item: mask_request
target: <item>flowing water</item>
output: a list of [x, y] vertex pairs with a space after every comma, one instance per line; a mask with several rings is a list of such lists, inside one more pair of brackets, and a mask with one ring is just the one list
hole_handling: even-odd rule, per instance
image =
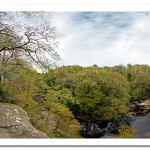
[[[130, 117], [132, 121], [130, 122], [130, 126], [132, 126], [134, 128], [136, 136], [136, 138], [150, 138], [150, 113], [149, 113], [145, 115], [131, 115]], [[117, 134], [112, 132], [106, 132], [106, 134], [100, 138], [113, 138], [117, 136]], [[111, 124], [110, 125], [111, 127]]]
[[133, 115], [134, 119], [131, 123], [131, 125], [135, 130], [136, 134], [138, 138], [148, 138], [149, 137], [150, 139], [150, 112], [149, 114], [140, 116], [134, 116]]

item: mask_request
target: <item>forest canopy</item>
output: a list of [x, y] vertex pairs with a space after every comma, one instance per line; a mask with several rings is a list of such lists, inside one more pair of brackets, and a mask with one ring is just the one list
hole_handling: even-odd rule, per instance
[[[51, 137], [80, 137], [81, 126], [78, 120], [80, 118], [94, 122], [115, 120], [120, 118], [129, 114], [129, 106], [132, 101], [138, 101], [145, 100], [150, 98], [150, 66], [146, 65], [127, 65], [129, 66], [99, 67], [93, 66], [89, 67], [73, 66], [65, 66], [59, 67], [52, 69], [45, 73], [39, 73], [35, 70], [30, 67], [26, 66], [17, 66], [15, 69], [6, 71], [4, 74], [4, 79], [3, 83], [0, 88], [0, 101], [10, 103], [16, 104], [22, 107], [29, 115], [31, 119], [31, 123], [37, 128], [41, 130]], [[55, 126], [52, 131], [49, 128], [49, 121], [48, 121], [50, 117], [55, 118]]]

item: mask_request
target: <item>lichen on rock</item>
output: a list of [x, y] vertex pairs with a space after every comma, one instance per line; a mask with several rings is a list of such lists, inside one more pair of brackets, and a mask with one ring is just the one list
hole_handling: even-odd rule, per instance
[[0, 120], [1, 118], [0, 125], [0, 138], [48, 138], [48, 136], [44, 133], [40, 131], [39, 131], [30, 124], [29, 118], [26, 112], [18, 106], [16, 105], [4, 103], [0, 103]]

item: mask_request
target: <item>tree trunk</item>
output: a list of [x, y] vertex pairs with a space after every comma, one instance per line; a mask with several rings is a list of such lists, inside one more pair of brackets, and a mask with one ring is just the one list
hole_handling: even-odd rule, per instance
[[3, 84], [4, 80], [4, 72], [5, 71], [1, 70], [0, 81], [1, 84]]
[[[2, 70], [1, 69], [0, 80], [0, 88], [2, 89], [0, 89], [2, 93], [3, 93], [3, 87], [4, 77], [3, 73], [4, 75], [4, 71]], [[4, 98], [3, 94], [0, 96], [0, 99], [3, 103]]]
[[30, 88], [30, 82], [29, 80], [27, 87], [27, 94], [29, 94]]

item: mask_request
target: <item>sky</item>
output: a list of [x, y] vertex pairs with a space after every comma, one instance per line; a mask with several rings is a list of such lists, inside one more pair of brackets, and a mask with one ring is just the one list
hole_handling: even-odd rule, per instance
[[133, 64], [131, 65], [138, 64], [146, 64], [150, 65], [150, 13], [142, 12], [53, 12], [52, 23], [57, 29], [60, 33], [61, 37], [59, 40], [60, 43], [58, 47], [57, 51], [61, 58], [61, 60], [56, 63], [60, 66], [67, 65], [93, 66], [95, 64], [100, 67], [105, 66], [113, 66], [123, 64], [121, 65]]

